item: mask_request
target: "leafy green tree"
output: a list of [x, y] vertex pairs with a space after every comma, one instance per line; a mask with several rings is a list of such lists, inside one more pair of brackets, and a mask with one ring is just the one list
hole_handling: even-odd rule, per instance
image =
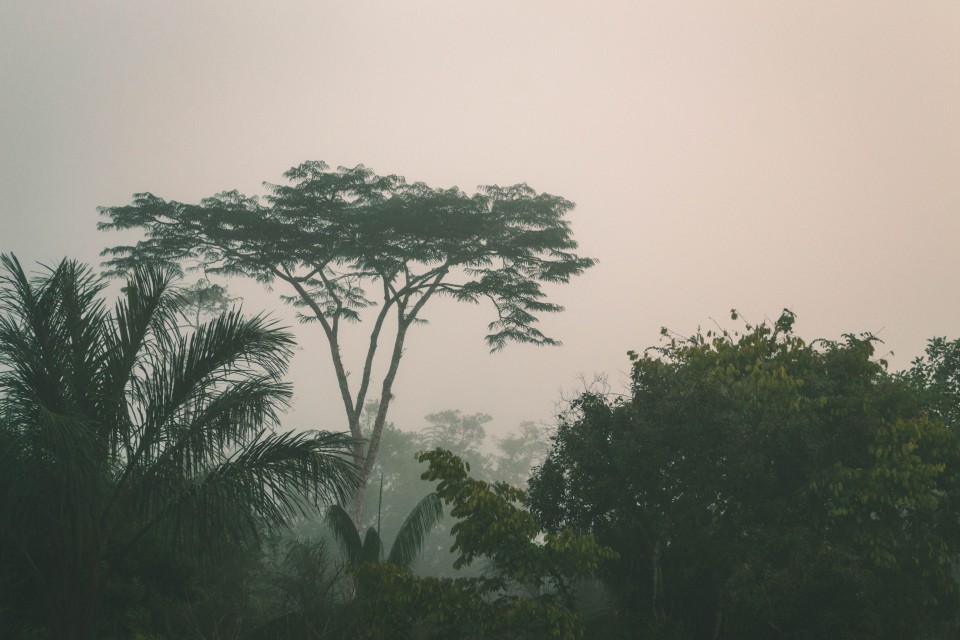
[[928, 400], [932, 414], [951, 425], [960, 425], [960, 339], [952, 341], [939, 337], [928, 340], [924, 356], [915, 359], [906, 375], [916, 382], [920, 388], [928, 394]]
[[[133, 245], [107, 249], [112, 269], [124, 272], [143, 262], [176, 266], [186, 261], [201, 261], [209, 273], [249, 276], [265, 283], [283, 282], [290, 294], [285, 299], [303, 310], [302, 321], [319, 324], [327, 340], [349, 428], [356, 441], [354, 457], [364, 480], [355, 498], [352, 516], [359, 527], [366, 481], [375, 463], [407, 334], [412, 325], [423, 321], [422, 310], [432, 297], [445, 295], [462, 302], [490, 301], [496, 314], [486, 339], [492, 351], [502, 349], [509, 341], [548, 346], [559, 343], [537, 329], [538, 314], [562, 311], [561, 306], [547, 301], [541, 283], [565, 283], [595, 263], [572, 252], [577, 247], [565, 216], [574, 205], [561, 197], [537, 193], [525, 185], [483, 187], [472, 196], [457, 189], [436, 189], [395, 176], [380, 176], [362, 166], [332, 170], [323, 162], [306, 162], [285, 172], [288, 185], [266, 185], [270, 193], [262, 200], [232, 191], [207, 198], [195, 205], [165, 200], [148, 193], [136, 194], [131, 205], [103, 208], [100, 229], [142, 229], [147, 237]], [[379, 410], [365, 444], [361, 444], [361, 417], [370, 389], [375, 360], [384, 328], [390, 324], [393, 339], [379, 391]], [[357, 376], [351, 377], [341, 350], [343, 325], [358, 321], [368, 309], [372, 316], [368, 345]]]
[[960, 436], [916, 376], [893, 374], [873, 356], [875, 339], [868, 335], [808, 343], [793, 334], [794, 315], [786, 311], [776, 323], [750, 326], [742, 333], [706, 332], [633, 354], [633, 386], [630, 398], [615, 401], [594, 393], [580, 397], [571, 416], [560, 424], [550, 454], [531, 481], [528, 504], [542, 526], [552, 532], [566, 526], [595, 533], [600, 542], [618, 551], [619, 559], [605, 563], [604, 580], [615, 595], [629, 635], [675, 633], [688, 638], [863, 638], [951, 637], [956, 634], [960, 604], [952, 562], [960, 549]]
[[96, 637], [98, 614], [112, 578], [150, 539], [184, 556], [211, 555], [255, 538], [263, 527], [274, 528], [323, 501], [340, 499], [354, 487], [356, 471], [349, 459], [350, 437], [326, 432], [280, 433], [273, 431], [292, 391], [282, 380], [293, 343], [291, 336], [263, 317], [243, 318], [239, 312], [226, 313], [184, 335], [177, 326], [181, 299], [172, 289], [172, 276], [156, 269], [135, 269], [111, 313], [99, 296], [105, 284], [80, 264], [66, 260], [32, 280], [14, 257], [2, 257], [5, 272], [0, 278], [0, 470], [0, 546], [7, 551], [2, 574], [17, 576], [7, 596], [40, 601], [57, 637], [70, 640]]
[[363, 564], [354, 570], [364, 590], [359, 617], [361, 638], [552, 638], [571, 640], [582, 637], [582, 621], [572, 608], [573, 601], [569, 586], [572, 580], [592, 575], [602, 559], [613, 557], [610, 551], [597, 545], [592, 535], [563, 530], [539, 540], [539, 530], [530, 513], [518, 505], [524, 492], [502, 483], [492, 484], [470, 477], [465, 463], [450, 452], [439, 449], [417, 456], [430, 464], [423, 479], [437, 482], [437, 494], [458, 520], [453, 529], [456, 566], [463, 567], [482, 557], [490, 560], [495, 571], [492, 576], [454, 579], [416, 576], [396, 565]]

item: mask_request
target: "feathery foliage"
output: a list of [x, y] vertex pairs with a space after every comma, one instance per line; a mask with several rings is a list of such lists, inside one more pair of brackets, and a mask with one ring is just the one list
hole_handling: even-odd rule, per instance
[[[563, 311], [561, 306], [548, 301], [542, 284], [566, 283], [596, 262], [575, 254], [576, 247], [566, 215], [575, 205], [561, 197], [538, 193], [526, 185], [480, 187], [473, 196], [456, 189], [437, 189], [393, 175], [382, 176], [363, 166], [333, 169], [319, 161], [301, 163], [284, 174], [289, 184], [265, 184], [269, 194], [262, 199], [231, 191], [203, 199], [198, 205], [169, 201], [149, 193], [135, 194], [130, 205], [101, 208], [100, 230], [142, 230], [145, 237], [134, 244], [106, 249], [107, 267], [122, 275], [143, 264], [166, 265], [174, 269], [200, 264], [206, 272], [247, 276], [264, 283], [283, 282], [288, 288], [285, 300], [302, 310], [301, 321], [319, 324], [326, 336], [350, 430], [357, 442], [352, 455], [366, 481], [375, 463], [407, 332], [412, 325], [423, 323], [423, 308], [432, 297], [444, 295], [465, 303], [489, 302], [496, 313], [485, 338], [492, 352], [512, 342], [554, 346], [560, 343], [537, 328], [540, 314]], [[379, 391], [379, 410], [364, 447], [360, 419], [370, 393], [380, 339], [385, 325], [393, 325], [393, 340]], [[349, 368], [341, 353], [343, 327], [360, 321], [366, 313], [370, 315], [369, 342], [355, 377], [348, 377]], [[365, 481], [355, 497], [352, 516], [359, 527]]]
[[14, 256], [2, 256], [5, 273], [0, 276], [0, 448], [0, 493], [4, 515], [0, 536], [3, 546], [14, 549], [11, 571], [28, 576], [36, 592], [41, 594], [61, 637], [93, 637], [101, 589], [112, 568], [146, 536], [161, 536], [184, 553], [216, 553], [226, 542], [255, 539], [262, 527], [276, 527], [324, 501], [342, 500], [355, 486], [356, 470], [344, 455], [353, 440], [342, 433], [274, 433], [281, 410], [288, 404], [292, 389], [282, 380], [293, 345], [292, 336], [264, 317], [245, 318], [237, 311], [228, 312], [186, 334], [177, 327], [180, 296], [173, 288], [172, 275], [156, 268], [134, 270], [111, 313], [99, 296], [105, 284], [87, 268], [68, 260], [31, 279]]

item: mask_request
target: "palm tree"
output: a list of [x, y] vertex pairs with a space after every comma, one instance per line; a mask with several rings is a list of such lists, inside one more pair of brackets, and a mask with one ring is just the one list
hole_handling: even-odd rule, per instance
[[185, 334], [177, 328], [179, 297], [170, 275], [156, 269], [137, 269], [111, 313], [99, 296], [106, 284], [87, 268], [67, 259], [37, 278], [29, 278], [14, 256], [1, 256], [5, 272], [0, 277], [0, 523], [1, 575], [29, 576], [30, 588], [42, 594], [48, 615], [60, 639], [94, 638], [103, 588], [114, 567], [146, 536], [156, 536], [186, 553], [212, 553], [230, 541], [256, 539], [258, 531], [279, 526], [323, 502], [340, 501], [354, 489], [357, 472], [345, 456], [353, 442], [345, 435], [322, 432], [280, 433], [273, 431], [291, 396], [291, 387], [282, 381], [294, 343], [291, 335], [262, 316], [246, 318], [231, 310]]
[[[404, 521], [397, 534], [386, 558], [387, 563], [408, 568], [420, 553], [427, 534], [443, 516], [442, 502], [436, 493], [430, 493], [418, 502]], [[361, 542], [360, 534], [351, 517], [341, 506], [335, 504], [329, 508], [326, 519], [348, 562], [354, 565], [383, 562], [384, 547], [378, 528], [370, 527]]]

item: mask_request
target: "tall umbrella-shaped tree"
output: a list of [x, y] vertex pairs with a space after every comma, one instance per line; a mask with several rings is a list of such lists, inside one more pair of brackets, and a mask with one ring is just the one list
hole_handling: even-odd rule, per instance
[[0, 537], [9, 571], [25, 577], [23, 586], [42, 596], [57, 637], [69, 640], [94, 638], [103, 591], [113, 571], [145, 536], [157, 536], [186, 553], [211, 552], [228, 540], [255, 539], [259, 530], [279, 525], [323, 501], [338, 501], [353, 490], [357, 472], [349, 459], [350, 436], [320, 432], [282, 433], [273, 430], [292, 392], [282, 379], [293, 344], [291, 336], [263, 317], [244, 318], [239, 312], [227, 312], [185, 334], [177, 328], [180, 298], [172, 286], [172, 275], [157, 269], [134, 269], [112, 312], [100, 298], [104, 284], [89, 269], [67, 259], [36, 278], [29, 277], [14, 256], [3, 256], [0, 280], [0, 486]]
[[[485, 340], [494, 352], [511, 342], [545, 345], [560, 344], [537, 328], [539, 314], [562, 311], [561, 305], [548, 301], [542, 285], [565, 283], [594, 264], [594, 260], [574, 254], [577, 247], [566, 215], [574, 203], [557, 196], [537, 192], [526, 185], [480, 187], [472, 196], [456, 188], [437, 189], [393, 175], [381, 176], [363, 166], [331, 170], [324, 162], [311, 161], [286, 171], [287, 185], [266, 184], [267, 198], [249, 197], [232, 190], [189, 204], [165, 200], [149, 193], [136, 194], [130, 205], [102, 208], [101, 230], [140, 229], [146, 236], [134, 245], [107, 248], [108, 266], [122, 273], [141, 263], [167, 264], [178, 268], [185, 263], [201, 263], [206, 272], [248, 276], [265, 283], [282, 283], [289, 295], [285, 299], [303, 310], [303, 321], [319, 324], [327, 341], [349, 427], [357, 442], [353, 454], [363, 479], [352, 505], [352, 518], [359, 530], [364, 488], [376, 459], [408, 330], [423, 319], [423, 309], [431, 299], [444, 295], [465, 303], [489, 302], [495, 312]], [[369, 434], [362, 433], [361, 416], [374, 381], [373, 370], [382, 336], [393, 336], [380, 383], [378, 411]], [[369, 315], [368, 343], [353, 377], [342, 350], [345, 325], [360, 320]]]

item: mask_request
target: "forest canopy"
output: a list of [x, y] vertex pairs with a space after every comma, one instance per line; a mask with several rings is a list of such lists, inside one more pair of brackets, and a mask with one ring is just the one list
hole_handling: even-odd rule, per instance
[[552, 532], [564, 527], [593, 532], [599, 542], [616, 550], [618, 558], [606, 562], [601, 574], [617, 605], [615, 627], [626, 637], [646, 637], [725, 638], [881, 638], [952, 637], [958, 631], [958, 560], [960, 556], [960, 434], [956, 423], [958, 344], [936, 339], [908, 372], [892, 373], [874, 355], [877, 338], [867, 334], [807, 342], [793, 332], [794, 315], [787, 311], [775, 322], [746, 327], [741, 331], [710, 331], [679, 339], [665, 332], [665, 343], [632, 355], [632, 390], [622, 399], [585, 392], [557, 429], [550, 454], [531, 480], [527, 502], [541, 526]]
[[[80, 639], [129, 637], [342, 638], [771, 638], [948, 638], [960, 631], [960, 342], [936, 337], [906, 371], [891, 371], [870, 333], [807, 341], [794, 333], [795, 315], [786, 309], [776, 321], [679, 336], [664, 330], [661, 344], [629, 355], [633, 370], [628, 394], [585, 391], [561, 416], [545, 453], [541, 429], [529, 424], [499, 442], [496, 455], [484, 443], [489, 414], [447, 410], [426, 414], [424, 430], [412, 434], [382, 421], [386, 454], [376, 464], [381, 490], [360, 525], [344, 507], [365, 474], [352, 460], [356, 441], [348, 434], [277, 429], [292, 392], [283, 377], [294, 345], [293, 336], [263, 316], [245, 317], [222, 290], [211, 306], [194, 294], [209, 283], [180, 290], [172, 273], [157, 265], [135, 266], [111, 311], [103, 298], [105, 280], [70, 259], [30, 277], [14, 257], [5, 255], [0, 283], [0, 492], [5, 516], [0, 533], [0, 630], [11, 637]], [[374, 401], [360, 414], [361, 435], [368, 435], [385, 414]]]

